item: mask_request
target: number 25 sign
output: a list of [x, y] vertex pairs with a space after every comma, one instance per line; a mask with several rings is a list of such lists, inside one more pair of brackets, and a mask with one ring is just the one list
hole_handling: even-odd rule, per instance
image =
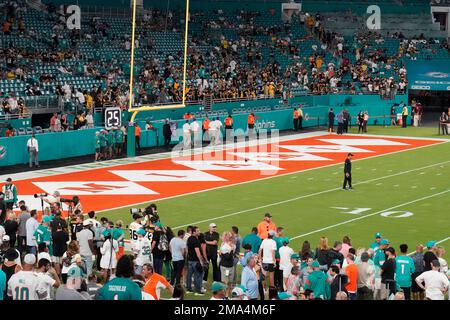
[[109, 130], [117, 127], [120, 128], [121, 126], [121, 109], [118, 107], [109, 107], [105, 109], [105, 118], [104, 116], [105, 122], [105, 129]]

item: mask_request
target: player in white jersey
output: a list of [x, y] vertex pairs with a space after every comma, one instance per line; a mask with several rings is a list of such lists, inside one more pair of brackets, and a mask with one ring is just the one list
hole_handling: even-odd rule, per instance
[[138, 236], [138, 239], [135, 244], [134, 250], [133, 250], [136, 256], [135, 263], [135, 273], [140, 274], [142, 270], [143, 265], [147, 263], [152, 263], [151, 246], [151, 242], [147, 236], [147, 232], [143, 229], [141, 229], [136, 232]]
[[24, 258], [23, 270], [20, 271], [13, 275], [8, 282], [8, 287], [7, 294], [14, 300], [39, 300], [38, 291], [40, 283], [39, 278], [33, 270], [33, 267], [36, 262], [36, 257], [32, 254], [27, 254]]
[[142, 219], [142, 215], [139, 213], [134, 213], [133, 216], [134, 221], [130, 223], [129, 227], [130, 241], [131, 245], [131, 249], [134, 250], [136, 242], [137, 242], [138, 238], [137, 231], [143, 228], [143, 225], [141, 219]]

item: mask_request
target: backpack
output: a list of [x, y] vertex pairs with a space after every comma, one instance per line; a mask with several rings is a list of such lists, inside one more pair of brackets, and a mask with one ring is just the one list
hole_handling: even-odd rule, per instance
[[169, 244], [168, 239], [165, 233], [162, 233], [160, 237], [158, 245], [158, 249], [161, 251], [165, 251], [169, 250]]

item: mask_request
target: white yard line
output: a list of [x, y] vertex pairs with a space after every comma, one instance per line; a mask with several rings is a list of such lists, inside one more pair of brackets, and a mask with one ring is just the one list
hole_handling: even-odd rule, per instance
[[368, 218], [369, 217], [376, 215], [398, 208], [411, 204], [428, 199], [445, 194], [449, 192], [450, 192], [450, 189], [444, 191], [417, 199], [410, 201], [385, 209], [366, 215], [351, 219], [335, 224], [325, 227], [303, 234], [290, 238], [290, 241], [306, 236], [320, 232], [343, 225], [356, 221]]
[[[335, 191], [343, 189], [342, 187], [334, 188], [318, 192], [300, 196], [285, 200], [261, 206], [243, 210], [228, 214], [216, 217], [206, 219], [174, 227], [175, 229], [202, 223], [230, 217], [244, 213], [258, 210], [270, 207], [295, 201], [306, 198], [312, 197], [318, 195]], [[437, 166], [448, 163], [450, 162], [450, 160], [444, 162], [438, 163], [424, 167], [417, 168], [389, 175], [352, 184], [357, 185], [365, 184], [405, 174], [420, 170]]]

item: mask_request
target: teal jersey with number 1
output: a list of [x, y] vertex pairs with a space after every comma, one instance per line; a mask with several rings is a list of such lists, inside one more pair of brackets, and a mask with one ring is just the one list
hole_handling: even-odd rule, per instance
[[142, 294], [140, 289], [138, 285], [129, 278], [114, 278], [108, 282], [99, 290], [98, 295], [98, 300], [142, 300]]
[[394, 260], [396, 260], [396, 264], [395, 277], [396, 282], [399, 287], [411, 287], [412, 283], [412, 275], [415, 271], [415, 268], [413, 259], [408, 256], [399, 256]]

